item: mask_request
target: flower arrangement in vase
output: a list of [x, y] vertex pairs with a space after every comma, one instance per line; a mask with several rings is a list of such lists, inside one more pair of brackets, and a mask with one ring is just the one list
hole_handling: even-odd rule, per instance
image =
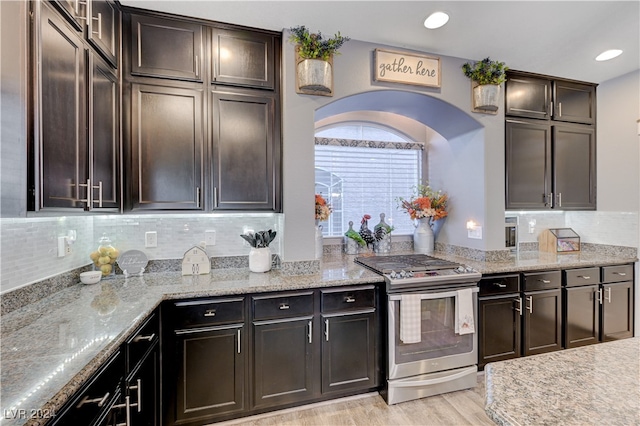
[[252, 246], [249, 255], [249, 268], [251, 272], [266, 272], [271, 269], [272, 259], [271, 253], [269, 245], [276, 237], [276, 232], [270, 229], [266, 231], [250, 232], [240, 235], [240, 236]]
[[398, 198], [399, 204], [399, 208], [403, 209], [409, 215], [411, 219], [418, 221], [414, 234], [414, 251], [429, 254], [434, 251], [434, 246], [435, 236], [432, 226], [439, 226], [434, 224], [448, 215], [447, 209], [449, 197], [446, 192], [440, 190], [436, 191], [427, 184], [425, 185], [421, 184], [417, 186], [414, 194], [410, 199]]
[[325, 199], [321, 194], [315, 194], [315, 221], [316, 225], [315, 234], [315, 259], [322, 259], [323, 250], [323, 246], [322, 225], [319, 224], [319, 222], [328, 220], [331, 213], [332, 213], [332, 209]]

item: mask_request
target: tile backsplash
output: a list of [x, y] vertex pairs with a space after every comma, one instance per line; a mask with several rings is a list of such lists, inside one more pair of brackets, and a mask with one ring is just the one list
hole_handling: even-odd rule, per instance
[[[271, 244], [272, 253], [282, 257], [282, 233], [285, 215], [270, 213], [252, 213], [248, 214], [189, 214], [74, 216], [0, 219], [0, 263], [1, 269], [0, 292], [4, 292], [54, 276], [86, 265], [90, 262], [89, 253], [98, 247], [98, 241], [104, 232], [112, 241], [112, 245], [122, 252], [131, 249], [142, 250], [150, 260], [181, 259], [188, 249], [205, 240], [205, 231], [214, 230], [216, 234], [216, 245], [206, 247], [210, 257], [243, 256], [248, 255], [250, 247], [239, 235], [247, 231], [274, 230], [279, 234]], [[72, 254], [58, 258], [57, 247], [58, 237], [67, 235], [69, 231], [76, 231], [76, 240], [71, 246]], [[145, 248], [145, 235], [146, 231], [156, 231], [158, 245], [154, 248]]]

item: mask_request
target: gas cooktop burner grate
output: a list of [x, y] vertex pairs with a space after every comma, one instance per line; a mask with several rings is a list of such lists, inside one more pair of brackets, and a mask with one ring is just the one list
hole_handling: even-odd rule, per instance
[[400, 255], [382, 256], [356, 257], [354, 261], [359, 264], [381, 274], [387, 274], [393, 271], [399, 272], [400, 271], [414, 272], [442, 270], [447, 269], [457, 269], [460, 265], [456, 263], [421, 254], [414, 255]]

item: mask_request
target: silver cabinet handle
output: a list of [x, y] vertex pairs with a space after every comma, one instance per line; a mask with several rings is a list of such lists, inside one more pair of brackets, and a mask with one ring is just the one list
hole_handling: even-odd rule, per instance
[[592, 278], [589, 276], [578, 276], [578, 278], [582, 278], [586, 280], [588, 280]]
[[348, 303], [353, 303], [357, 300], [355, 298], [351, 296], [347, 296], [345, 299], [345, 302]]
[[607, 294], [606, 298], [608, 303], [611, 303], [612, 300], [611, 295], [611, 287], [607, 287], [609, 288], [606, 288]]
[[145, 336], [141, 335], [137, 336], [133, 339], [133, 342], [136, 343], [143, 340], [150, 342], [155, 338], [155, 333], [150, 334], [152, 335]]
[[206, 317], [214, 317], [216, 314], [216, 310], [214, 309], [210, 309], [206, 311], [203, 316]]
[[329, 341], [329, 319], [326, 319], [325, 322], [325, 340], [328, 341]]
[[552, 282], [549, 280], [542, 279], [538, 279], [538, 281], [544, 283], [544, 284], [548, 284]]
[[101, 12], [99, 12], [97, 17], [91, 17], [92, 21], [97, 21], [98, 23], [98, 30], [97, 32], [93, 30], [92, 31], [93, 34], [97, 34], [99, 39], [102, 39], [102, 21], [101, 16], [102, 16]]
[[213, 190], [213, 196], [214, 208], [217, 208], [218, 206], [218, 200], [217, 187], [214, 187]]
[[601, 306], [603, 303], [603, 299], [602, 288], [598, 289], [596, 293], [597, 295], [597, 301]]
[[562, 105], [560, 101], [558, 104], [558, 117], [562, 117], [562, 111], [561, 107]]
[[521, 316], [523, 315], [522, 308], [522, 298], [519, 298], [515, 300], [517, 303], [517, 305], [515, 309], [519, 314]]
[[553, 208], [554, 206], [554, 193], [552, 192], [551, 191], [548, 195], [547, 202], [548, 203], [546, 203], [548, 207]]
[[113, 405], [112, 408], [113, 409], [125, 408], [125, 412], [126, 418], [125, 423], [119, 423], [115, 425], [118, 426], [130, 426], [131, 422], [130, 413], [131, 404], [130, 403], [130, 396], [126, 396], [125, 398], [125, 402], [126, 403]]
[[499, 288], [506, 288], [507, 286], [506, 284], [497, 282], [494, 282], [493, 285]]
[[626, 273], [624, 272], [613, 272], [613, 274], [621, 276], [626, 276]]
[[201, 192], [200, 187], [197, 187], [196, 190], [196, 207], [199, 208], [200, 208], [200, 204]]
[[195, 76], [198, 77], [199, 77], [199, 56], [197, 55], [195, 55]]
[[237, 331], [237, 353], [240, 354], [241, 352], [241, 331], [239, 328]]
[[550, 102], [550, 116], [553, 116], [554, 105], [553, 102]]
[[280, 303], [279, 309], [282, 310], [288, 310], [290, 307], [290, 305], [286, 303], [282, 303], [281, 305]]
[[102, 397], [95, 398], [91, 399], [87, 394], [77, 405], [76, 408], [81, 408], [83, 405], [91, 403], [97, 403], [97, 407], [102, 407], [106, 402], [110, 395], [110, 392], [108, 392]]
[[562, 206], [562, 195], [563, 194], [559, 193], [557, 195], [557, 206], [560, 207]]
[[308, 323], [308, 341], [311, 345], [312, 341], [312, 320], [309, 320]]
[[137, 379], [137, 384], [134, 386], [129, 386], [128, 389], [131, 390], [136, 390], [137, 396], [137, 400], [138, 402], [134, 404], [129, 404], [128, 407], [137, 407], [137, 410], [140, 414], [142, 407], [141, 405], [142, 401], [142, 392], [141, 379]]
[[528, 303], [526, 307], [530, 314], [534, 313], [532, 311], [533, 300], [532, 302], [532, 296], [529, 296], [526, 298]]

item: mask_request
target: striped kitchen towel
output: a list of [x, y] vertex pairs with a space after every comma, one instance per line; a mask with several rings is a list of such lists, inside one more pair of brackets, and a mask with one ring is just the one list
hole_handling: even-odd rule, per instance
[[402, 294], [400, 302], [400, 340], [406, 344], [419, 343], [421, 340], [421, 294]]
[[473, 296], [473, 288], [459, 290], [457, 291], [455, 308], [455, 333], [462, 335], [465, 334], [471, 334], [475, 332], [474, 310], [472, 294]]

